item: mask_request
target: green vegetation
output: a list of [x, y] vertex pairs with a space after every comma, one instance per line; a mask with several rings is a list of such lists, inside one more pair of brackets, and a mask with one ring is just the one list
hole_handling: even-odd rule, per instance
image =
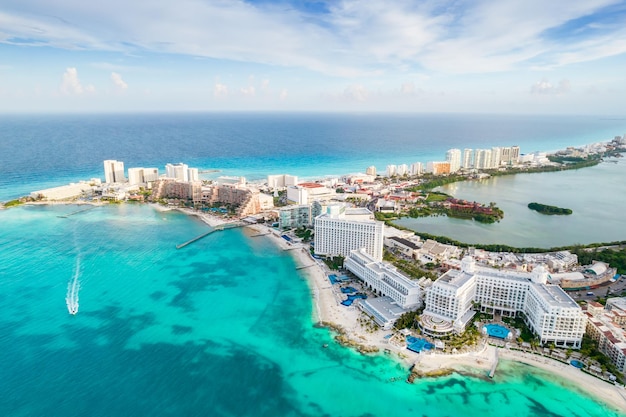
[[312, 230], [306, 227], [302, 226], [302, 227], [295, 230], [294, 234], [298, 237], [304, 240], [303, 241], [307, 242], [311, 240], [313, 234]]
[[586, 250], [581, 246], [576, 246], [570, 249], [572, 253], [577, 254], [580, 265], [586, 265], [591, 264], [594, 260], [608, 263], [613, 267], [617, 268], [618, 273], [622, 274], [626, 274], [626, 248], [622, 247], [608, 248], [601, 250], [596, 249], [592, 250]]
[[425, 202], [428, 203], [445, 201], [450, 198], [452, 197], [446, 193], [430, 191], [427, 195]]
[[398, 219], [400, 217], [395, 213], [388, 213], [378, 212], [378, 211], [374, 213], [375, 219], [379, 221], [385, 221]]
[[17, 199], [13, 200], [11, 200], [6, 202], [4, 205], [6, 208], [16, 206], [23, 204], [23, 203], [21, 200]]
[[536, 211], [543, 214], [550, 215], [570, 215], [573, 213], [571, 209], [557, 207], [555, 206], [547, 205], [534, 202], [528, 203], [528, 208]]
[[344, 264], [345, 257], [341, 256], [337, 256], [337, 257], [328, 258], [324, 259], [324, 261], [328, 267], [332, 270], [337, 270], [343, 267], [343, 262]]
[[421, 268], [418, 261], [411, 261], [399, 258], [389, 251], [385, 250], [383, 255], [383, 259], [388, 262], [392, 264], [399, 270], [403, 272], [408, 276], [413, 279], [418, 279], [422, 277], [425, 277], [432, 280], [436, 280], [438, 276], [433, 272]]
[[536, 340], [536, 337], [524, 321], [522, 316], [518, 316], [514, 318], [506, 317], [502, 317], [502, 321], [510, 326], [515, 328], [520, 329], [521, 333], [520, 337], [521, 341], [526, 342], [533, 342], [533, 340]]
[[624, 377], [611, 362], [609, 358], [606, 356], [599, 350], [597, 341], [593, 340], [588, 335], [584, 335], [582, 340], [582, 344], [580, 352], [583, 356], [595, 361], [599, 363], [603, 371], [607, 371], [611, 373], [617, 377], [619, 383], [623, 383]]
[[416, 310], [407, 312], [401, 315], [394, 324], [394, 328], [398, 330], [406, 328], [417, 328], [417, 323], [419, 320], [419, 318], [423, 311], [423, 308], [421, 308]]
[[476, 345], [482, 336], [474, 324], [470, 324], [462, 334], [458, 335], [454, 334], [449, 336], [446, 343], [446, 349], [455, 349], [459, 350], [469, 346]]

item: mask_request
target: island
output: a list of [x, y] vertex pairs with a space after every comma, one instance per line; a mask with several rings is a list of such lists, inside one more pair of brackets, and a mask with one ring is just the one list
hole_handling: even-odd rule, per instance
[[574, 212], [570, 209], [557, 207], [549, 205], [541, 204], [536, 202], [532, 202], [528, 204], [528, 208], [536, 211], [542, 214], [551, 215], [570, 215]]

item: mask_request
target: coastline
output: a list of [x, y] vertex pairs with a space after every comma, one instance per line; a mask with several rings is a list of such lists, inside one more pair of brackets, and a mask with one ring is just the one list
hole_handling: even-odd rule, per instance
[[385, 335], [394, 331], [372, 330], [357, 320], [363, 314], [355, 307], [346, 307], [340, 304], [341, 300], [327, 277], [328, 270], [323, 262], [313, 259], [301, 245], [288, 243], [270, 228], [263, 225], [254, 225], [250, 228], [263, 233], [281, 249], [289, 251], [300, 270], [306, 279], [312, 295], [313, 305], [312, 322], [338, 333], [335, 341], [363, 353], [388, 354], [387, 357], [407, 367], [407, 377], [412, 373], [435, 377], [456, 373], [486, 378], [496, 358], [496, 350], [500, 361], [528, 365], [538, 370], [555, 376], [580, 391], [618, 412], [626, 411], [626, 389], [602, 381], [568, 364], [549, 358], [503, 348], [498, 348], [486, 344], [478, 351], [454, 354], [426, 353], [417, 354], [408, 350], [401, 344], [393, 343], [393, 339], [384, 339]]
[[[332, 331], [338, 333], [335, 339], [338, 343], [365, 354], [384, 354], [388, 358], [406, 367], [408, 377], [414, 374], [419, 378], [429, 378], [448, 375], [454, 373], [486, 378], [496, 358], [496, 347], [487, 345], [476, 351], [456, 354], [426, 353], [417, 354], [407, 350], [402, 343], [394, 343], [394, 338], [386, 340], [384, 336], [394, 332], [380, 329], [373, 330], [363, 321], [358, 321], [362, 314], [356, 306], [346, 307], [341, 304], [341, 295], [330, 282], [327, 276], [330, 272], [324, 263], [311, 257], [306, 248], [300, 244], [292, 244], [283, 239], [275, 230], [265, 225], [254, 224], [245, 228], [262, 234], [283, 251], [288, 251], [293, 258], [299, 271], [304, 277], [310, 290], [313, 302], [311, 314], [312, 323], [328, 328]], [[604, 404], [609, 408], [618, 412], [626, 411], [626, 389], [609, 384], [566, 364], [553, 359], [522, 352], [501, 348], [497, 352], [501, 361], [528, 365], [538, 370], [555, 376], [570, 387], [583, 393]], [[188, 209], [162, 207], [151, 203], [152, 208], [160, 212], [174, 210], [196, 217], [208, 225], [214, 227], [232, 222], [218, 217]], [[49, 203], [36, 203], [33, 205], [45, 205]]]

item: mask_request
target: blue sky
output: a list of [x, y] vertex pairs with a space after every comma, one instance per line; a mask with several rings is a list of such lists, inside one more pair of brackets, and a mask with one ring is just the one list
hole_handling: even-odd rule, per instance
[[392, 111], [415, 112], [483, 112], [618, 115], [623, 112], [626, 87], [626, 2], [607, 0], [518, 0], [404, 1], [350, 0], [324, 1], [284, 0], [241, 1], [235, 0], [110, 0], [100, 3], [78, 0], [19, 0], [0, 8], [0, 112], [127, 111]]

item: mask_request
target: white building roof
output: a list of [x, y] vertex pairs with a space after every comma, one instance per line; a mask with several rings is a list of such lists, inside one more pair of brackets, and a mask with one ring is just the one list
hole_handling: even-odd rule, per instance
[[549, 305], [553, 307], [568, 308], [573, 308], [578, 309], [580, 308], [576, 302], [560, 287], [556, 285], [544, 285], [533, 283], [533, 286], [537, 294], [543, 298]]

